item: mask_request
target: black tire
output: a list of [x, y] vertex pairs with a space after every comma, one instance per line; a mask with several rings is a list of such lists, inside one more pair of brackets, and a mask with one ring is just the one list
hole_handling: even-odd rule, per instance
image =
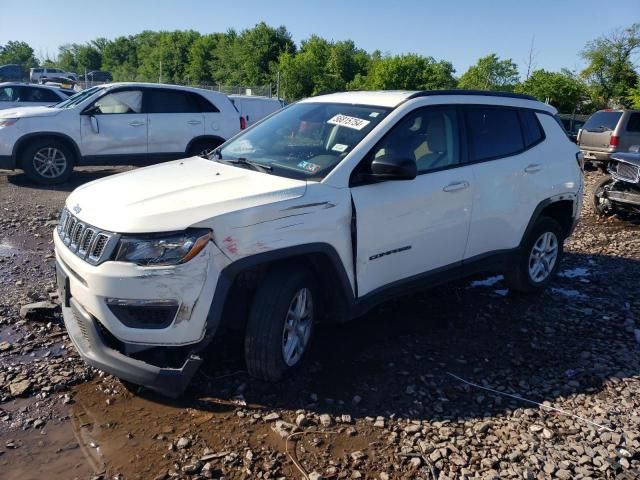
[[190, 156], [199, 156], [203, 158], [206, 158], [205, 152], [216, 148], [221, 145], [221, 141], [211, 140], [200, 140], [193, 143], [189, 148], [187, 154]]
[[605, 186], [613, 183], [613, 179], [609, 175], [597, 183], [594, 187], [592, 191], [592, 199], [595, 213], [600, 216], [610, 216], [614, 214], [614, 209], [612, 203], [609, 201], [603, 201], [601, 196]]
[[[45, 138], [30, 141], [26, 147], [22, 150], [20, 161], [20, 165], [29, 179], [35, 183], [47, 185], [61, 184], [67, 181], [71, 175], [76, 161], [76, 155], [74, 150], [65, 142], [52, 138]], [[43, 165], [44, 161], [43, 158], [49, 156], [49, 152], [53, 152], [55, 161], [55, 166], [51, 166], [48, 170]]]
[[[528, 235], [523, 241], [518, 253], [516, 260], [513, 264], [505, 273], [505, 282], [509, 288], [515, 291], [523, 293], [532, 293], [542, 291], [551, 280], [558, 269], [562, 258], [564, 236], [563, 229], [557, 221], [548, 217], [540, 217]], [[550, 270], [543, 279], [533, 279], [531, 271], [531, 265], [535, 265], [536, 260], [532, 258], [532, 251], [535, 246], [547, 232], [554, 236], [557, 243], [557, 255]]]
[[[250, 375], [263, 380], [272, 381], [278, 381], [287, 373], [300, 365], [303, 361], [313, 335], [314, 323], [318, 317], [318, 304], [319, 299], [314, 276], [310, 271], [304, 268], [291, 266], [273, 269], [261, 283], [256, 292], [252, 304], [246, 328], [244, 349], [247, 368]], [[288, 364], [285, 360], [284, 350], [285, 346], [285, 321], [296, 296], [302, 289], [307, 289], [311, 296], [311, 317], [309, 321], [310, 330], [299, 358], [294, 364]]]

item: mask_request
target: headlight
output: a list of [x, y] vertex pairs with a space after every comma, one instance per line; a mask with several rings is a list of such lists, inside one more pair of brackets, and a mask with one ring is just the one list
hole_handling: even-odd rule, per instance
[[167, 236], [142, 236], [138, 237], [124, 236], [120, 240], [116, 255], [115, 261], [129, 262], [144, 266], [161, 266], [176, 265], [188, 262], [203, 250], [212, 237], [211, 231], [206, 229], [189, 229], [184, 232]]
[[0, 128], [2, 128], [10, 126], [14, 124], [18, 121], [18, 118], [0, 118]]

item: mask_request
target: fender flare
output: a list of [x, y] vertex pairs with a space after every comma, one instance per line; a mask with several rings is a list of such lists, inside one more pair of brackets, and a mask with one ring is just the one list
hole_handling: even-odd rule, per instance
[[536, 206], [526, 227], [518, 247], [521, 247], [538, 220], [545, 208], [554, 203], [562, 201], [572, 201], [574, 208], [573, 223], [575, 226], [575, 220], [577, 216], [575, 211], [577, 198], [576, 194], [571, 193], [567, 193], [545, 199]]
[[224, 308], [235, 280], [239, 274], [249, 269], [259, 266], [289, 259], [304, 257], [313, 254], [320, 254], [327, 257], [337, 277], [338, 291], [342, 293], [347, 308], [352, 309], [355, 303], [354, 292], [346, 270], [335, 248], [327, 243], [319, 242], [292, 246], [260, 253], [234, 261], [221, 271], [219, 277], [206, 321], [206, 335], [212, 337], [221, 322]]

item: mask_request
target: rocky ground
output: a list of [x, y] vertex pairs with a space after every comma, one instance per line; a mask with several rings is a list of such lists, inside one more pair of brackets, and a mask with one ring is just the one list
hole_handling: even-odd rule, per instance
[[[632, 219], [597, 219], [586, 200], [582, 222], [567, 246], [560, 274], [545, 293], [530, 298], [509, 293], [499, 277], [482, 276], [391, 302], [350, 324], [320, 327], [307, 368], [280, 384], [265, 384], [247, 376], [233, 339], [220, 339], [187, 396], [177, 402], [123, 387], [119, 381], [88, 368], [79, 360], [65, 334], [56, 302], [51, 232], [66, 195], [75, 186], [113, 171], [95, 168], [75, 173], [73, 185], [49, 189], [30, 187], [21, 174], [0, 175], [0, 468], [2, 478], [28, 479], [307, 478], [311, 479], [482, 478], [606, 478], [627, 479], [640, 478], [640, 228]], [[586, 183], [593, 184], [599, 175], [589, 172]], [[35, 302], [46, 302], [36, 307], [23, 308]]]

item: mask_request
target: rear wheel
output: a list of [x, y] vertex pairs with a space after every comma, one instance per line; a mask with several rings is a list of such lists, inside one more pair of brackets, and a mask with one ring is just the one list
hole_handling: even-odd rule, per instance
[[50, 185], [63, 183], [68, 180], [72, 172], [75, 161], [75, 152], [65, 143], [56, 139], [40, 139], [32, 142], [24, 149], [21, 158], [21, 166], [28, 178], [36, 183]]
[[245, 337], [245, 357], [248, 371], [251, 375], [265, 380], [276, 381], [282, 378], [287, 372], [300, 365], [309, 347], [318, 311], [315, 279], [312, 273], [305, 268], [285, 267], [274, 270], [264, 279], [256, 292], [247, 325]]
[[517, 260], [505, 274], [505, 281], [510, 288], [519, 292], [530, 293], [543, 290], [557, 270], [563, 253], [563, 245], [564, 237], [562, 228], [556, 220], [546, 217], [542, 217], [537, 222], [523, 243], [518, 254]]
[[199, 156], [203, 158], [208, 158], [211, 153], [221, 144], [219, 141], [211, 140], [201, 140], [196, 142], [189, 148], [188, 155], [193, 156]]
[[606, 197], [606, 190], [613, 184], [613, 180], [611, 177], [607, 176], [595, 185], [592, 196], [595, 213], [601, 216], [609, 216], [613, 214], [614, 210], [612, 202]]

